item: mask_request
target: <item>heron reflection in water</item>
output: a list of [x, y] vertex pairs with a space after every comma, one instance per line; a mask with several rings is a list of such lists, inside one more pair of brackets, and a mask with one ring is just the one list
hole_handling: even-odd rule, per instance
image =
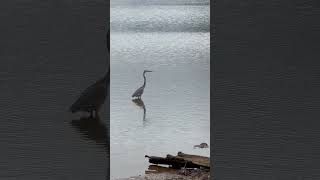
[[[90, 113], [90, 117], [93, 118], [93, 113], [95, 113], [95, 117], [97, 118], [98, 117], [98, 113], [101, 107], [104, 103], [107, 95], [107, 90], [110, 84], [110, 65], [108, 69], [108, 70], [104, 77], [103, 77], [90, 86], [82, 92], [79, 98], [74, 102], [70, 108], [71, 113], [80, 112], [86, 112]], [[108, 30], [107, 37], [107, 47], [109, 54], [110, 52], [110, 30]]]
[[146, 113], [146, 108], [144, 103], [142, 99], [140, 98], [136, 99], [132, 99], [133, 102], [138, 106], [142, 108], [143, 108], [143, 113], [144, 111], [143, 116], [143, 121], [145, 121]]
[[84, 117], [76, 120], [72, 120], [71, 123], [72, 127], [73, 127], [79, 131], [82, 136], [83, 137], [87, 140], [91, 140], [95, 142], [98, 145], [102, 147], [106, 150], [108, 150], [109, 140], [108, 134], [109, 134], [105, 124], [102, 123], [98, 117], [94, 118], [90, 117]]

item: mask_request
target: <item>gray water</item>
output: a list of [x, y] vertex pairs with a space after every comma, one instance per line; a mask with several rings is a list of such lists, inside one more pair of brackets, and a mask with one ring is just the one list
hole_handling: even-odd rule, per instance
[[320, 98], [320, 68], [319, 59], [320, 55], [319, 46], [320, 39], [319, 26], [320, 10], [318, 2], [312, 1], [298, 1], [284, 0], [262, 1], [217, 1], [214, 9], [216, 36], [214, 40], [213, 67], [214, 84], [213, 95], [213, 126], [214, 152], [213, 171], [216, 180], [302, 180], [320, 179], [320, 146], [319, 142], [320, 136], [319, 126]]
[[1, 61], [0, 72], [0, 112], [1, 116], [0, 137], [0, 180], [76, 180], [97, 180], [106, 179], [108, 166], [108, 154], [107, 119], [108, 107], [104, 107], [99, 122], [91, 119], [80, 119], [81, 114], [72, 114], [67, 110], [85, 88], [93, 83], [105, 74], [107, 65], [105, 37], [106, 33], [105, 28], [107, 5], [100, 1], [92, 1], [72, 2], [63, 0], [51, 1], [27, 1], [1, 1], [0, 6], [0, 47], [1, 51], [0, 56]]
[[[142, 174], [148, 169], [149, 162], [143, 157], [146, 155], [165, 156], [169, 154], [175, 155], [178, 151], [195, 154], [209, 156], [211, 149], [193, 149], [194, 145], [204, 142], [210, 143], [210, 65], [209, 5], [147, 5], [143, 4], [135, 5], [117, 4], [111, 6], [111, 86], [110, 93], [111, 97], [110, 120], [110, 147], [111, 179], [126, 177]], [[146, 69], [154, 71], [147, 74], [147, 84], [141, 101], [137, 104], [131, 100], [132, 93], [143, 84], [142, 72]]]

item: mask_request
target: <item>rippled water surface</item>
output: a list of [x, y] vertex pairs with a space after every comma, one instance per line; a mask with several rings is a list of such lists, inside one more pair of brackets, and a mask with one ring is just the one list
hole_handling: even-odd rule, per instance
[[320, 52], [320, 30], [319, 26], [320, 10], [319, 5], [314, 1], [296, 1], [286, 0], [264, 1], [229, 1], [217, 1], [217, 6], [213, 10], [215, 16], [216, 36], [214, 41], [213, 66], [214, 79], [213, 106], [214, 160], [213, 170], [216, 179], [223, 180], [235, 179], [240, 180], [273, 180], [277, 179], [298, 180], [302, 179], [307, 180], [320, 179], [320, 142], [319, 120], [320, 112], [320, 66], [319, 62]]
[[9, 0], [0, 2], [0, 40], [1, 58], [0, 75], [0, 112], [1, 116], [0, 137], [0, 180], [7, 180], [99, 180], [107, 178], [108, 146], [106, 109], [104, 106], [100, 120], [80, 118], [80, 114], [72, 115], [68, 110], [70, 106], [84, 89], [106, 73], [105, 25], [107, 6], [100, 1], [91, 1], [73, 2], [61, 0], [53, 1], [31, 1]]
[[[210, 83], [209, 38], [209, 6], [175, 5], [163, 5], [137, 6], [120, 5], [111, 7], [111, 99], [110, 145], [111, 149], [111, 179], [142, 174], [147, 169], [149, 164], [144, 155], [164, 156], [169, 153], [175, 155], [178, 151], [209, 156], [210, 149], [193, 149], [194, 145], [210, 141], [209, 98]], [[142, 72], [146, 69], [154, 71], [147, 74], [147, 83], [141, 102], [132, 102], [131, 97], [132, 93], [143, 84]]]

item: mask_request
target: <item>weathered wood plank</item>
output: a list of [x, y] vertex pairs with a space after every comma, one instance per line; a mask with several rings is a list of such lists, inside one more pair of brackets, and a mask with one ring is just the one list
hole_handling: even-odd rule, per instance
[[173, 156], [168, 154], [165, 158], [161, 157], [152, 156], [148, 156], [146, 155], [145, 157], [149, 158], [149, 163], [156, 164], [163, 164], [172, 166], [172, 168], [174, 168], [179, 169], [183, 167], [190, 168], [201, 168], [199, 167], [206, 168], [210, 168], [210, 159], [207, 157], [195, 155], [185, 154], [181, 152], [178, 152], [177, 156]]
[[178, 152], [177, 157], [180, 157], [187, 161], [191, 161], [193, 163], [199, 165], [203, 167], [208, 167], [209, 169], [210, 165], [210, 159], [209, 157], [194, 155], [187, 154], [180, 152]]

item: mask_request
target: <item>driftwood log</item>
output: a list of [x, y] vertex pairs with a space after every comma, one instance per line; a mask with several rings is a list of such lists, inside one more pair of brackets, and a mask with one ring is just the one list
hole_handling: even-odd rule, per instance
[[210, 161], [209, 157], [200, 156], [196, 155], [185, 154], [181, 152], [178, 152], [177, 156], [173, 156], [168, 154], [165, 158], [161, 157], [154, 156], [150, 156], [146, 155], [145, 157], [149, 158], [149, 163], [155, 164], [159, 165], [158, 164], [168, 165], [172, 167], [172, 168], [179, 169], [183, 167], [188, 168], [204, 168], [209, 169], [210, 167]]

